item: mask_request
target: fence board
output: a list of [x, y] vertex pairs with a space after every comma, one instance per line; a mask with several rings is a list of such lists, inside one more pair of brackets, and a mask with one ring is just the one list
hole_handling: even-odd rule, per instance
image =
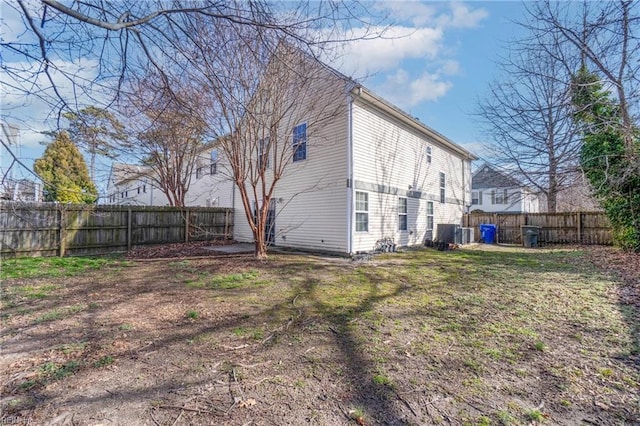
[[562, 213], [480, 213], [466, 214], [463, 223], [475, 229], [475, 240], [480, 241], [479, 224], [497, 224], [497, 237], [498, 243], [509, 244], [523, 244], [521, 226], [527, 225], [540, 227], [539, 245], [567, 243], [609, 245], [613, 243], [610, 223], [603, 212], [564, 212]]
[[0, 202], [0, 257], [25, 256], [88, 255], [124, 251], [131, 245], [160, 244], [189, 241], [201, 241], [217, 239], [231, 239], [233, 234], [233, 210], [225, 208], [192, 208], [184, 209], [167, 207], [81, 205], [72, 205], [49, 203]]

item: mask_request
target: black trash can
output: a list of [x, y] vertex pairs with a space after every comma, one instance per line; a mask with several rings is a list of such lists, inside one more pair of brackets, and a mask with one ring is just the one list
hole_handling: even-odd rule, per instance
[[540, 227], [536, 226], [531, 226], [527, 225], [521, 227], [522, 239], [524, 247], [529, 248], [534, 248], [538, 247], [539, 243]]

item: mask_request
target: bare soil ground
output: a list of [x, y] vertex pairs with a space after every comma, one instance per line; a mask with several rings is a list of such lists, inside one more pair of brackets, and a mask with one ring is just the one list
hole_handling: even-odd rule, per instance
[[71, 276], [49, 276], [46, 270], [37, 278], [9, 278], [3, 283], [0, 375], [2, 423], [97, 425], [240, 425], [505, 424], [601, 425], [640, 424], [639, 309], [640, 257], [607, 248], [582, 248], [531, 250], [480, 246], [446, 253], [429, 249], [377, 257], [367, 262], [352, 262], [346, 259], [278, 254], [261, 263], [248, 256], [216, 257], [196, 243], [134, 251], [128, 258]]

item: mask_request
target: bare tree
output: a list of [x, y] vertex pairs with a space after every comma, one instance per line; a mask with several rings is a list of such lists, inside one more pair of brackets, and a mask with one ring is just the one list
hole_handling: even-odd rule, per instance
[[[304, 167], [308, 149], [333, 142], [323, 137], [324, 124], [334, 119], [346, 105], [335, 100], [345, 99], [347, 79], [338, 75], [310, 55], [280, 38], [274, 32], [243, 28], [214, 28], [196, 23], [192, 33], [198, 37], [197, 50], [193, 49], [188, 81], [199, 87], [206, 87], [207, 107], [200, 110], [212, 136], [217, 139], [229, 167], [229, 178], [236, 184], [247, 221], [254, 237], [256, 258], [266, 258], [268, 234], [273, 234], [268, 218], [273, 205], [277, 185], [286, 175]], [[314, 186], [318, 187], [323, 184], [317, 181]], [[314, 188], [303, 188], [308, 191]]]
[[502, 74], [501, 79], [490, 85], [488, 94], [478, 104], [477, 115], [491, 144], [487, 148], [494, 161], [501, 169], [534, 188], [546, 198], [548, 212], [556, 212], [558, 194], [573, 183], [578, 172], [580, 143], [571, 114], [570, 76], [567, 66], [539, 49], [533, 49], [524, 42], [517, 46], [508, 59], [501, 64]]
[[[546, 1], [527, 4], [527, 10], [532, 19], [523, 26], [536, 34], [547, 34], [560, 43], [572, 46], [579, 57], [581, 62], [576, 61], [576, 57], [572, 58], [572, 72], [577, 73], [579, 65], [596, 70], [616, 96], [622, 120], [621, 127], [627, 148], [632, 152], [640, 110], [640, 3], [628, 0], [622, 0], [606, 2], [583, 2], [581, 6], [571, 2], [552, 2]], [[536, 47], [544, 49], [548, 55], [564, 61], [568, 58], [557, 57], [557, 49], [544, 39], [536, 40]]]
[[[293, 2], [189, 0], [129, 2], [81, 1], [67, 5], [55, 0], [28, 3], [24, 0], [14, 0], [14, 8], [20, 11], [31, 43], [3, 42], [2, 47], [41, 66], [29, 75], [22, 69], [3, 65], [12, 89], [28, 93], [37, 85], [36, 94], [60, 110], [81, 102], [108, 106], [129, 88], [128, 82], [151, 71], [155, 75], [163, 96], [172, 97], [178, 106], [189, 91], [206, 95], [208, 104], [192, 113], [205, 124], [208, 140], [218, 140], [231, 166], [231, 177], [239, 188], [246, 216], [256, 240], [256, 257], [266, 256], [264, 239], [267, 214], [277, 184], [296, 155], [301, 155], [306, 144], [321, 140], [322, 122], [334, 116], [323, 96], [344, 96], [344, 85], [335, 84], [335, 78], [320, 77], [318, 70], [326, 71], [314, 58], [334, 44], [348, 41], [347, 30], [355, 25], [358, 39], [380, 37], [387, 17], [360, 19], [367, 11], [358, 1]], [[94, 75], [79, 75], [78, 57], [96, 64], [98, 72]], [[61, 80], [72, 86], [74, 95], [69, 98], [57, 83]]]
[[380, 27], [369, 16], [366, 22], [359, 17], [366, 13], [366, 7], [357, 1], [308, 2], [230, 1], [204, 0], [151, 0], [134, 2], [94, 0], [71, 2], [62, 2], [55, 0], [8, 0], [3, 6], [22, 17], [22, 28], [10, 28], [22, 37], [0, 42], [5, 57], [0, 67], [7, 77], [5, 83], [7, 89], [38, 97], [48, 103], [61, 114], [65, 109], [76, 111], [88, 104], [107, 108], [118, 97], [130, 76], [150, 67], [163, 77], [169, 74], [173, 63], [184, 63], [189, 57], [189, 53], [174, 49], [177, 40], [186, 40], [197, 44], [191, 33], [192, 26], [185, 24], [196, 19], [215, 28], [221, 26], [268, 31], [307, 47], [310, 52], [313, 48], [321, 48], [328, 43], [345, 41], [344, 30], [355, 24], [363, 26], [359, 38], [378, 37]]
[[121, 154], [134, 159], [145, 167], [144, 176], [138, 176], [154, 183], [166, 196], [171, 206], [185, 207], [185, 197], [190, 187], [193, 173], [195, 169], [198, 157], [208, 145], [205, 140], [206, 125], [197, 111], [200, 107], [197, 92], [186, 94], [177, 91], [169, 94], [152, 74], [134, 83], [135, 87], [121, 105], [124, 116], [128, 116], [128, 123], [134, 133], [127, 140], [122, 140], [118, 147]]

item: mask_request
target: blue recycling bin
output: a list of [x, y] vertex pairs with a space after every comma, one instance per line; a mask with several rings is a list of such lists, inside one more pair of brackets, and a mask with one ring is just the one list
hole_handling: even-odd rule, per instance
[[481, 224], [480, 226], [481, 242], [489, 244], [494, 244], [496, 235], [497, 225], [493, 224]]

